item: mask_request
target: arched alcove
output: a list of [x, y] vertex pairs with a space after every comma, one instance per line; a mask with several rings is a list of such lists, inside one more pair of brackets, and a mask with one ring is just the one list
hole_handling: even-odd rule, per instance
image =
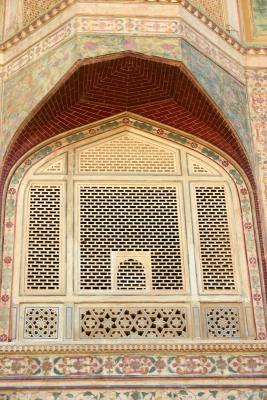
[[201, 87], [182, 62], [176, 62], [157, 57], [151, 57], [130, 52], [122, 53], [85, 60], [78, 63], [63, 77], [58, 85], [48, 94], [25, 120], [12, 139], [5, 156], [2, 172], [1, 181], [2, 188], [9, 172], [18, 159], [34, 146], [58, 134], [111, 116], [123, 112], [128, 111], [190, 133], [222, 149], [236, 161], [240, 164], [251, 180], [253, 178], [248, 158], [238, 137], [231, 125], [224, 117], [219, 108]]
[[[125, 112], [125, 114], [58, 136], [29, 154], [12, 175], [7, 194], [5, 213], [4, 261], [2, 292], [2, 326], [2, 341], [10, 338], [9, 313], [13, 296], [13, 339], [21, 341], [34, 340], [82, 340], [130, 338], [134, 340], [152, 338], [184, 340], [226, 339], [265, 338], [265, 326], [254, 222], [250, 201], [251, 188], [247, 184], [244, 172], [231, 162], [230, 158], [195, 137]], [[131, 271], [128, 260], [133, 261], [140, 281], [129, 275], [124, 288], [118, 276], [126, 277]], [[154, 326], [157, 319], [164, 321], [162, 328]], [[68, 326], [75, 326], [74, 332], [67, 337]], [[112, 321], [111, 326], [103, 325], [103, 321]], [[13, 295], [10, 287], [13, 278]]]

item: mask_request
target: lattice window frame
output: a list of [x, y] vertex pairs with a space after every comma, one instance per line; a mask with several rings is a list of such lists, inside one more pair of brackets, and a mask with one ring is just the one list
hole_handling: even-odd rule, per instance
[[[52, 304], [48, 303], [38, 303], [38, 305], [34, 304], [26, 303], [20, 305], [20, 314], [23, 319], [23, 323], [20, 324], [20, 337], [26, 342], [30, 341], [31, 343], [36, 342], [44, 341], [45, 342], [58, 341], [62, 340], [63, 336], [63, 321], [64, 309], [62, 304], [58, 304], [54, 302]], [[34, 310], [33, 314], [33, 318], [37, 323], [37, 328], [38, 330], [38, 325], [43, 328], [49, 328], [49, 321], [46, 326], [43, 322], [44, 313], [47, 311], [47, 315], [49, 316], [49, 311], [51, 310], [55, 318], [56, 316], [56, 321], [52, 324], [52, 328], [55, 328], [55, 333], [51, 335], [51, 332], [49, 336], [49, 334], [41, 335], [43, 329], [42, 328], [40, 334], [34, 334], [30, 335], [30, 329], [27, 333], [27, 318], [26, 314], [29, 313], [29, 310]], [[40, 313], [42, 318], [40, 326], [38, 323], [37, 311], [42, 310]], [[51, 323], [50, 324], [50, 330], [51, 328]]]
[[[227, 182], [219, 181], [205, 181], [191, 182], [191, 192], [192, 220], [195, 242], [196, 271], [198, 276], [198, 286], [200, 295], [214, 295], [214, 296], [222, 294], [233, 295], [240, 293], [240, 278], [237, 257], [237, 255], [234, 249], [233, 243], [238, 243], [237, 237], [234, 229], [233, 228], [232, 221], [234, 221], [234, 213], [232, 201], [232, 194]], [[233, 277], [235, 288], [225, 290], [225, 288], [219, 289], [205, 289], [203, 268], [202, 267], [201, 252], [200, 229], [198, 218], [198, 213], [196, 199], [196, 188], [199, 187], [203, 188], [222, 187], [225, 189], [225, 197], [228, 219], [228, 228], [232, 261]], [[240, 219], [237, 219], [236, 223], [238, 227]], [[239, 213], [236, 208], [236, 213]]]
[[[190, 149], [186, 149], [184, 154], [182, 148], [177, 144], [178, 163], [181, 167], [182, 175], [177, 174], [170, 176], [169, 174], [160, 176], [155, 175], [152, 177], [145, 175], [138, 175], [134, 174], [126, 177], [122, 175], [117, 177], [117, 172], [108, 176], [105, 174], [90, 176], [90, 181], [88, 181], [88, 176], [77, 175], [77, 163], [75, 157], [77, 154], [77, 149], [82, 145], [78, 143], [67, 144], [67, 152], [65, 146], [64, 151], [69, 159], [68, 168], [69, 174], [66, 176], [59, 176], [46, 173], [36, 174], [36, 172], [41, 166], [52, 162], [57, 157], [62, 156], [63, 150], [61, 152], [57, 150], [55, 153], [44, 158], [36, 165], [35, 170], [30, 172], [28, 180], [22, 183], [22, 190], [20, 190], [20, 197], [25, 189], [27, 193], [27, 185], [30, 184], [32, 178], [34, 183], [44, 182], [57, 183], [60, 178], [60, 183], [67, 189], [65, 195], [66, 203], [72, 199], [72, 207], [76, 209], [74, 198], [75, 198], [74, 189], [80, 184], [98, 184], [102, 183], [106, 184], [115, 183], [119, 185], [123, 182], [128, 184], [137, 185], [141, 183], [145, 185], [153, 185], [157, 184], [162, 185], [162, 181], [167, 184], [178, 184], [181, 202], [188, 205], [188, 192], [193, 183], [206, 185], [213, 184], [221, 184], [230, 181], [224, 172], [218, 178], [213, 176], [190, 176], [188, 171], [187, 156], [186, 152], [193, 157], [194, 151]], [[187, 234], [192, 227], [192, 233], [194, 226], [191, 220], [191, 212], [193, 208], [189, 211], [189, 207], [182, 206], [180, 212], [180, 224], [182, 220], [183, 231], [182, 235], [184, 240], [183, 246], [186, 266], [184, 272], [186, 279], [186, 287], [184, 292], [174, 293], [173, 291], [169, 293], [161, 291], [158, 293], [154, 292], [134, 291], [131, 293], [126, 293], [122, 291], [114, 291], [102, 293], [90, 292], [90, 301], [94, 304], [99, 301], [104, 301], [109, 303], [114, 301], [118, 302], [141, 301], [146, 303], [148, 299], [156, 302], [159, 307], [167, 300], [171, 299], [177, 301], [194, 302], [194, 307], [198, 308], [199, 302], [208, 300], [215, 296], [222, 301], [247, 301], [248, 297], [248, 285], [244, 277], [244, 285], [240, 285], [241, 292], [239, 289], [235, 292], [229, 293], [207, 293], [193, 287], [192, 283], [196, 279], [192, 276], [197, 272], [192, 270], [193, 261], [188, 254], [192, 251], [194, 239], [189, 245], [190, 235]], [[74, 247], [66, 253], [71, 260], [70, 263], [67, 259], [66, 270], [61, 277], [66, 280], [66, 284], [62, 282], [65, 287], [62, 292], [53, 293], [49, 293], [49, 301], [53, 304], [59, 301], [64, 303], [67, 301], [71, 309], [73, 303], [85, 301], [86, 293], [82, 294], [76, 288], [72, 289], [73, 269], [72, 260], [76, 260], [76, 248]], [[40, 304], [43, 300], [42, 296], [46, 293], [37, 294], [33, 293], [25, 293], [23, 286], [18, 295], [16, 288], [15, 291], [15, 307], [24, 301], [31, 302]], [[237, 205], [237, 196], [233, 183], [231, 183], [229, 191], [229, 201], [234, 209]], [[240, 231], [239, 235], [243, 234], [241, 223], [241, 215], [240, 217], [240, 226], [234, 229]], [[206, 157], [198, 154], [199, 159], [205, 164]], [[72, 230], [73, 226], [66, 222], [66, 230]], [[208, 160], [207, 165], [212, 164], [211, 168], [216, 167], [212, 160]], [[198, 259], [197, 251], [194, 255], [196, 267]], [[16, 277], [19, 276], [17, 260], [14, 267], [17, 269]], [[85, 140], [93, 145], [95, 138]], [[243, 280], [243, 278], [237, 268], [238, 279]], [[72, 214], [70, 220], [72, 225], [75, 219]], [[77, 272], [77, 266], [74, 269], [74, 279]], [[239, 258], [237, 265], [243, 265]], [[24, 226], [23, 219], [22, 222], [18, 222], [19, 225]], [[23, 332], [19, 336], [23, 341]], [[96, 142], [98, 142], [103, 137], [99, 137]], [[163, 139], [155, 138], [157, 142]], [[137, 295], [136, 299], [133, 299], [133, 295]], [[89, 145], [82, 143], [83, 147]], [[171, 148], [177, 145], [171, 144]], [[189, 288], [189, 275], [190, 277], [190, 286]], [[66, 312], [66, 308], [64, 308], [64, 315]], [[63, 317], [60, 322], [63, 324]], [[73, 237], [67, 241], [72, 241]], [[250, 332], [254, 332], [252, 327]], [[188, 225], [188, 220], [191, 221]], [[22, 231], [21, 236], [24, 236]], [[24, 216], [26, 211], [24, 209]], [[199, 268], [197, 271], [199, 275]]]
[[201, 10], [206, 14], [217, 24], [225, 29], [227, 25], [228, 21], [228, 17], [227, 2], [226, 0], [216, 0], [216, 2], [213, 0], [191, 0], [192, 4], [199, 8]]
[[[206, 339], [218, 341], [225, 340], [239, 340], [243, 338], [247, 337], [245, 326], [245, 316], [244, 307], [242, 303], [235, 302], [235, 303], [220, 302], [220, 303], [216, 302], [212, 303], [208, 302], [206, 303], [202, 303], [200, 308], [201, 310], [201, 319], [202, 323], [201, 326], [202, 332], [202, 336]], [[239, 320], [238, 319], [239, 325], [239, 334], [231, 336], [222, 335], [214, 336], [209, 330], [208, 312], [214, 311], [215, 313], [218, 309], [219, 313], [221, 309], [230, 310], [234, 310], [238, 314]], [[249, 326], [251, 323], [249, 321]]]
[[[75, 151], [75, 168], [76, 174], [81, 176], [88, 174], [92, 175], [96, 174], [103, 175], [136, 175], [142, 175], [140, 176], [149, 175], [149, 176], [156, 175], [181, 175], [180, 155], [178, 150], [159, 141], [156, 139], [152, 140], [141, 133], [136, 134], [127, 130], [106, 138], [102, 138], [95, 142], [83, 146]], [[140, 146], [146, 146], [151, 151], [162, 152], [169, 155], [172, 159], [173, 167], [172, 171], [161, 169], [152, 171], [138, 170], [141, 167], [135, 161], [134, 166], [131, 161], [131, 166], [138, 169], [134, 171], [130, 168], [128, 171], [124, 170], [119, 172], [117, 163], [115, 163], [116, 169], [112, 171], [107, 168], [107, 170], [102, 169], [103, 159], [101, 165], [101, 172], [97, 172], [92, 170], [84, 170], [81, 167], [81, 158], [85, 152], [96, 149], [104, 148], [106, 146], [110, 146], [114, 140], [118, 141], [126, 138], [136, 143], [140, 142]], [[160, 157], [154, 156], [154, 159], [158, 161]], [[107, 149], [104, 153], [107, 158]], [[108, 160], [106, 162], [108, 165]]]
[[[65, 295], [65, 259], [66, 245], [65, 241], [66, 235], [66, 186], [64, 182], [56, 180], [46, 181], [42, 180], [30, 181], [28, 186], [24, 194], [24, 203], [23, 228], [20, 233], [26, 238], [22, 241], [25, 245], [22, 251], [22, 258], [21, 271], [23, 271], [22, 278], [20, 282], [20, 291], [21, 295], [35, 295], [39, 296], [46, 295]], [[29, 221], [30, 211], [29, 207], [30, 199], [30, 194], [31, 188], [36, 186], [45, 187], [52, 186], [52, 187], [56, 186], [60, 189], [61, 205], [60, 203], [59, 249], [59, 258], [58, 281], [58, 289], [31, 289], [27, 288], [27, 274], [28, 270], [27, 263], [29, 244], [29, 239], [28, 235], [29, 229]]]
[[119, 291], [117, 292], [128, 294], [129, 292], [128, 290], [119, 288], [119, 279], [120, 267], [121, 263], [126, 262], [130, 260], [140, 263], [142, 266], [143, 272], [145, 279], [145, 287], [136, 289], [132, 287], [132, 293], [136, 294], [148, 292], [152, 291], [152, 281], [151, 258], [151, 251], [111, 251], [111, 279], [112, 291]]
[[[81, 216], [81, 210], [79, 206], [79, 194], [80, 188], [85, 187], [91, 188], [98, 187], [105, 187], [109, 188], [122, 187], [129, 187], [136, 188], [140, 187], [147, 188], [153, 187], [164, 188], [175, 188], [177, 196], [177, 199], [180, 204], [177, 208], [178, 219], [179, 223], [178, 227], [180, 234], [180, 256], [182, 261], [181, 266], [181, 273], [183, 277], [183, 288], [179, 290], [175, 289], [171, 290], [165, 289], [153, 289], [153, 285], [151, 281], [147, 283], [147, 290], [138, 292], [141, 294], [145, 293], [152, 295], [164, 295], [168, 294], [173, 295], [178, 294], [189, 294], [188, 260], [186, 246], [185, 219], [182, 211], [184, 208], [183, 191], [180, 183], [172, 181], [162, 183], [156, 182], [135, 182], [131, 181], [128, 183], [109, 180], [110, 181], [98, 181], [98, 183], [90, 182], [87, 180], [81, 183], [80, 178], [75, 182], [75, 198], [74, 209], [76, 210], [76, 214], [74, 217], [74, 237], [77, 238], [77, 243], [80, 243], [81, 239], [80, 227], [79, 223]], [[114, 283], [114, 268], [112, 265], [112, 261], [110, 262], [111, 288], [103, 291], [91, 289], [92, 290], [81, 290], [80, 285], [80, 279], [79, 275], [80, 269], [80, 253], [77, 245], [76, 250], [78, 255], [75, 259], [74, 265], [75, 273], [74, 291], [78, 296], [95, 295], [115, 295], [124, 294], [131, 295], [130, 290], [128, 293], [114, 288], [117, 286]], [[153, 272], [146, 271], [146, 273], [149, 280]]]
[[[125, 317], [125, 311], [130, 313], [130, 317], [129, 318], [133, 324], [137, 320], [141, 310], [151, 310], [155, 310], [158, 315], [160, 314], [161, 310], [167, 309], [180, 310], [185, 314], [186, 330], [186, 334], [181, 337], [166, 334], [166, 336], [164, 337], [149, 335], [146, 337], [138, 337], [134, 334], [126, 337], [120, 336], [110, 338], [114, 340], [117, 339], [124, 341], [125, 340], [140, 341], [145, 340], [154, 341], [162, 340], [171, 342], [185, 340], [192, 337], [192, 327], [191, 323], [192, 319], [191, 314], [191, 308], [189, 304], [173, 302], [171, 303], [128, 303], [121, 304], [111, 303], [107, 304], [105, 303], [89, 304], [87, 303], [75, 305], [75, 340], [88, 340], [88, 338], [81, 334], [81, 316], [86, 310], [95, 309], [97, 313], [100, 310], [105, 310], [107, 313], [109, 309], [114, 310], [122, 310], [120, 317], [121, 318]], [[116, 330], [116, 317], [110, 318], [113, 323], [109, 328]], [[91, 340], [103, 341], [108, 339], [105, 337], [98, 337]], [[140, 325], [145, 325], [141, 319], [146, 319], [146, 313], [144, 311], [144, 315], [140, 319]], [[101, 327], [101, 316], [99, 321], [97, 322], [96, 327]], [[163, 322], [158, 317], [158, 325]], [[177, 324], [175, 320], [173, 324]], [[91, 326], [90, 329], [94, 329]]]
[[23, 25], [26, 25], [30, 23], [45, 13], [58, 4], [59, 4], [60, 0], [44, 0], [40, 1], [32, 0], [22, 0], [23, 2]]

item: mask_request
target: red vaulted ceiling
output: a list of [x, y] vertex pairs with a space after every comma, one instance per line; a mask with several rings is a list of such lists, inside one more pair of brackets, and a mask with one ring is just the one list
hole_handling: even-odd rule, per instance
[[[142, 57], [127, 53], [108, 60], [100, 59], [96, 62], [81, 65], [35, 113], [25, 126], [17, 134], [6, 155], [1, 178], [1, 193], [8, 173], [16, 161], [35, 145], [62, 132], [126, 111], [130, 111], [148, 118], [188, 132], [222, 149], [242, 166], [249, 178], [254, 189], [255, 187], [248, 160], [231, 127], [223, 118], [212, 102], [196, 84], [184, 67]], [[259, 209], [257, 213], [259, 220]], [[267, 272], [265, 277], [267, 283]]]

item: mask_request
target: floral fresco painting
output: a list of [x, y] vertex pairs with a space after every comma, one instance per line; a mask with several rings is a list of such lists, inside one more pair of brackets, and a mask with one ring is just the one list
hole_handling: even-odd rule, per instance
[[255, 34], [258, 35], [263, 34], [267, 34], [267, 0], [253, 0], [252, 3], [252, 9], [253, 13], [254, 25]]

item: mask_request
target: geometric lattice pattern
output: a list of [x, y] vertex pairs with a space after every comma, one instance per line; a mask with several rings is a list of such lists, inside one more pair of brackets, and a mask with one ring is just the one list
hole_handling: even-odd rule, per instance
[[39, 1], [33, 0], [24, 0], [23, 9], [23, 23], [24, 25], [31, 22], [32, 21], [37, 18], [48, 10], [54, 5], [60, 1], [58, 0], [43, 0]]
[[28, 306], [25, 310], [24, 331], [24, 338], [37, 338], [54, 339], [58, 337], [58, 308], [52, 308], [47, 307], [43, 308], [36, 308], [38, 307], [28, 308]]
[[226, 0], [191, 0], [191, 2], [204, 11], [214, 22], [223, 27], [227, 26], [226, 25], [225, 10], [225, 4]]
[[[80, 219], [79, 223], [80, 231], [80, 290], [111, 290], [111, 252], [120, 251], [151, 251], [152, 289], [163, 290], [180, 290], [184, 288], [180, 239], [180, 232], [178, 216], [177, 187], [137, 186], [132, 187], [126, 186], [94, 186], [80, 185]], [[139, 275], [139, 283], [142, 275]]]
[[181, 307], [145, 307], [133, 306], [131, 307], [110, 307], [104, 308], [96, 307], [84, 308], [80, 310], [80, 338], [99, 338], [103, 339], [112, 338], [186, 338], [188, 335], [186, 309]]
[[62, 223], [61, 202], [62, 204], [62, 187], [59, 185], [41, 185], [35, 184], [30, 187], [28, 222], [28, 228], [27, 237], [28, 241], [27, 252], [27, 259], [26, 288], [29, 290], [55, 290], [60, 288], [60, 270], [61, 238], [61, 232], [60, 228]]
[[208, 291], [223, 290], [236, 290], [236, 285], [233, 264], [231, 246], [229, 227], [229, 222], [225, 192], [224, 186], [200, 186], [195, 188], [199, 233], [201, 264], [203, 290]]
[[160, 147], [150, 145], [146, 142], [128, 135], [124, 135], [120, 137], [109, 141], [103, 144], [91, 147], [81, 152], [79, 159], [79, 172], [125, 172], [148, 173], [172, 173], [176, 172], [175, 154]]
[[239, 337], [241, 336], [240, 329], [240, 313], [239, 308], [235, 307], [227, 307], [224, 306], [220, 307], [210, 307], [205, 310], [206, 314], [206, 319], [207, 331], [208, 337], [213, 338], [218, 338]]
[[130, 259], [123, 261], [119, 264], [117, 272], [117, 290], [142, 290], [146, 289], [146, 275], [143, 264], [139, 261], [134, 259]]

